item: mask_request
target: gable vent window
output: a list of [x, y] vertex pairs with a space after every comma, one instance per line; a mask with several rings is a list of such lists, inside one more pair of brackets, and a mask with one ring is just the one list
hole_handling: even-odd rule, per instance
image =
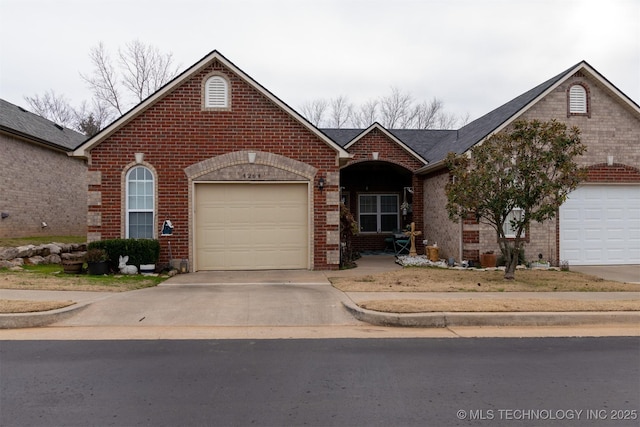
[[207, 109], [218, 109], [222, 108], [225, 109], [229, 108], [229, 85], [226, 79], [218, 75], [214, 75], [207, 79], [204, 86], [204, 107]]
[[568, 97], [569, 95], [568, 103], [569, 111], [569, 115], [576, 114], [580, 115], [584, 115], [588, 114], [588, 94], [586, 89], [582, 85], [576, 84], [570, 87]]

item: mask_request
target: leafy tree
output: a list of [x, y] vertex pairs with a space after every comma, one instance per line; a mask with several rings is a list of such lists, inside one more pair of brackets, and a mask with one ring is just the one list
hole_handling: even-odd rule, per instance
[[[496, 231], [499, 246], [506, 263], [505, 279], [514, 279], [518, 259], [518, 254], [524, 243], [524, 236], [532, 221], [540, 223], [553, 218], [569, 193], [575, 189], [584, 176], [584, 170], [573, 160], [587, 151], [579, 136], [579, 130], [576, 126], [568, 129], [566, 124], [552, 120], [547, 122], [517, 120], [510, 129], [494, 135], [472, 148], [468, 154], [449, 153], [446, 162], [452, 178], [446, 187], [448, 215], [453, 220], [463, 219], [469, 214], [473, 214], [482, 222], [490, 225]], [[505, 238], [505, 226], [507, 222], [515, 232], [515, 238]], [[519, 215], [511, 215], [515, 208]]]

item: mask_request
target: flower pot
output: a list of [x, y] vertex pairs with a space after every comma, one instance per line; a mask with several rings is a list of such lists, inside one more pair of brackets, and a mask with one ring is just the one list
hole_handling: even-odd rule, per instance
[[480, 263], [482, 268], [496, 268], [497, 258], [496, 254], [492, 253], [485, 253], [480, 255]]
[[67, 260], [62, 262], [63, 270], [65, 273], [70, 274], [79, 274], [82, 272], [82, 268], [84, 263], [85, 262], [76, 260], [71, 261]]
[[140, 273], [143, 274], [151, 274], [155, 273], [155, 264], [141, 264], [140, 267]]
[[88, 273], [91, 275], [105, 275], [109, 274], [109, 266], [107, 261], [99, 261], [95, 262], [88, 262]]

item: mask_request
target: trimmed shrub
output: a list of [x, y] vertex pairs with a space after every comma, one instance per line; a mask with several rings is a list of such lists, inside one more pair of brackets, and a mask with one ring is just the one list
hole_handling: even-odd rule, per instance
[[102, 249], [107, 253], [109, 264], [113, 270], [118, 271], [119, 256], [129, 256], [128, 264], [137, 266], [138, 267], [142, 264], [156, 264], [159, 258], [160, 252], [160, 244], [158, 240], [152, 239], [108, 239], [89, 243], [88, 249]]

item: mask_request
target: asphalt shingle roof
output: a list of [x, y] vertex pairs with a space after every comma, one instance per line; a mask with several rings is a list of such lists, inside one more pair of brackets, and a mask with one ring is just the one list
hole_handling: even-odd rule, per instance
[[52, 147], [66, 151], [71, 151], [87, 139], [85, 135], [64, 127], [60, 126], [49, 120], [28, 111], [7, 101], [0, 99], [0, 129], [7, 132], [22, 136]]

